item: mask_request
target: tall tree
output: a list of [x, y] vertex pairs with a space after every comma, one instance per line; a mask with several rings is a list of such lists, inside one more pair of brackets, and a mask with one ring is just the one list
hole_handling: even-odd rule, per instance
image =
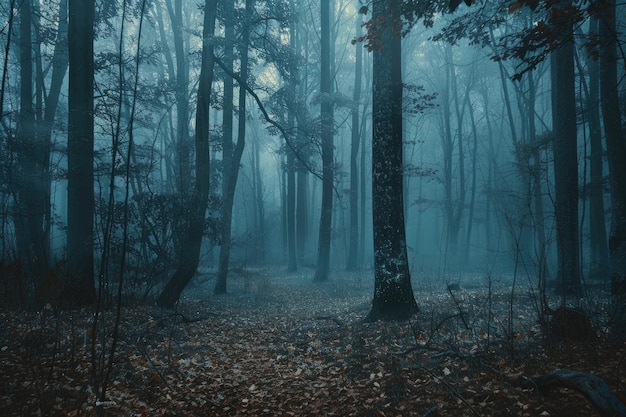
[[321, 78], [320, 82], [321, 108], [320, 126], [321, 130], [322, 178], [322, 195], [318, 245], [317, 267], [313, 281], [319, 282], [328, 280], [329, 271], [331, 238], [334, 170], [333, 163], [333, 136], [334, 126], [333, 105], [331, 99], [331, 80], [330, 9], [329, 0], [321, 0], [320, 4], [321, 10]]
[[[557, 254], [558, 267], [557, 274], [557, 292], [564, 295], [581, 295], [581, 287], [579, 253], [578, 222], [578, 174], [576, 100], [575, 87], [573, 30], [571, 25], [564, 25], [563, 30], [560, 34], [562, 41], [559, 47], [551, 53], [552, 109], [552, 117], [554, 141], [553, 145], [555, 188], [555, 210]], [[561, 2], [561, 7], [567, 7], [569, 2]]]
[[44, 219], [46, 211], [46, 196], [43, 177], [43, 172], [45, 165], [42, 157], [45, 150], [45, 145], [37, 142], [41, 139], [37, 135], [35, 110], [33, 106], [33, 64], [32, 13], [30, 0], [24, 0], [19, 8], [20, 24], [20, 106], [17, 139], [19, 154], [19, 172], [17, 184], [17, 196], [18, 208], [15, 221], [17, 233], [17, 244], [20, 258], [23, 260], [28, 272], [34, 278], [38, 291], [47, 268], [48, 258], [46, 235], [44, 229]]
[[194, 274], [198, 266], [202, 239], [205, 228], [205, 216], [208, 202], [210, 166], [209, 151], [209, 137], [210, 95], [213, 82], [214, 64], [215, 64], [213, 35], [215, 31], [215, 27], [217, 0], [206, 0], [204, 6], [204, 20], [202, 44], [202, 56], [198, 87], [195, 132], [195, 182], [192, 197], [188, 208], [190, 213], [177, 268], [172, 276], [162, 291], [157, 301], [160, 306], [171, 307], [177, 302], [183, 290]]
[[189, 69], [187, 56], [185, 47], [183, 5], [183, 0], [174, 0], [174, 2], [170, 1], [166, 1], [170, 21], [172, 26], [175, 56], [175, 66], [176, 70], [175, 74], [170, 71], [169, 75], [175, 79], [176, 113], [176, 148], [177, 166], [175, 171], [177, 188], [183, 200], [188, 199], [192, 193], [191, 187], [191, 178], [189, 174], [191, 171], [191, 141], [189, 131]]
[[381, 320], [395, 320], [408, 318], [418, 310], [412, 288], [408, 261], [403, 208], [403, 126], [402, 106], [403, 90], [401, 67], [402, 52], [401, 43], [401, 13], [402, 2], [398, 0], [385, 1], [381, 0], [374, 0], [372, 4], [372, 20], [377, 26], [373, 47], [372, 156], [372, 201], [374, 244], [374, 261], [375, 283], [372, 307], [367, 317], [368, 321]]
[[[286, 195], [287, 199], [286, 204], [286, 223], [288, 262], [288, 271], [297, 271], [296, 217], [296, 156], [293, 150], [286, 146], [286, 174], [287, 180]], [[296, 115], [297, 107], [293, 105], [287, 107], [287, 124], [290, 132], [295, 132]], [[296, 49], [296, 42], [297, 36], [296, 27], [296, 23], [293, 19], [290, 23], [289, 34], [290, 47], [294, 52]], [[289, 80], [288, 93], [291, 102], [295, 98], [296, 84], [296, 77], [293, 73]], [[294, 9], [293, 0], [290, 3], [290, 9]]]
[[[43, 259], [38, 267], [50, 267], [50, 233], [52, 218], [51, 195], [50, 155], [52, 144], [52, 134], [61, 92], [68, 66], [67, 38], [68, 34], [68, 6], [66, 0], [59, 3], [59, 17], [52, 59], [52, 70], [49, 87], [45, 96], [45, 107], [43, 119], [38, 129], [40, 136], [40, 145], [41, 149], [38, 155], [37, 162], [40, 168], [39, 173], [41, 174], [38, 186], [38, 199], [41, 208], [33, 224], [38, 230], [34, 238], [39, 241], [35, 246]], [[39, 302], [52, 301], [43, 299], [49, 294], [38, 294]], [[38, 78], [42, 80], [44, 76], [41, 66], [38, 70]], [[42, 281], [53, 277], [48, 274], [41, 276]], [[47, 281], [43, 284], [49, 288], [55, 283]], [[38, 89], [44, 89], [44, 85], [40, 85]], [[40, 94], [45, 93], [41, 90]]]
[[[599, 61], [589, 56], [587, 60], [589, 75], [589, 91], [585, 106], [587, 112], [589, 127], [589, 140], [590, 144], [589, 167], [590, 182], [589, 187], [589, 219], [590, 267], [589, 274], [591, 278], [605, 279], [609, 278], [608, 267], [609, 263], [608, 254], [608, 241], [607, 237], [604, 201], [604, 181], [602, 133], [600, 112], [599, 83]], [[591, 36], [598, 36], [599, 24], [598, 19], [589, 19], [589, 32]]]
[[609, 240], [609, 250], [610, 262], [609, 267], [612, 283], [612, 293], [614, 297], [614, 310], [612, 319], [611, 330], [614, 337], [620, 340], [626, 339], [626, 147], [621, 122], [620, 103], [618, 93], [616, 19], [616, 5], [615, 0], [606, 0], [601, 11], [601, 15], [599, 33], [603, 43], [600, 53], [600, 87], [601, 103], [609, 166], [611, 189], [612, 216]]
[[[351, 113], [351, 141], [350, 164], [350, 231], [349, 248], [346, 269], [351, 270], [357, 269], [358, 262], [359, 232], [358, 187], [358, 176], [357, 159], [361, 137], [360, 133], [361, 129], [359, 117], [360, 107], [362, 76], [362, 45], [360, 41], [354, 44], [356, 48], [355, 61], [355, 69], [353, 99], [354, 103]], [[356, 22], [356, 40], [362, 36], [362, 13], [359, 13], [359, 17]]]
[[[232, 224], [233, 206], [241, 159], [245, 145], [246, 131], [246, 87], [240, 84], [238, 99], [238, 119], [237, 142], [235, 147], [230, 146], [231, 155], [227, 157], [227, 150], [225, 145], [223, 149], [224, 155], [224, 160], [229, 162], [223, 166], [227, 171], [223, 174], [225, 187], [223, 191], [222, 208], [222, 230], [217, 279], [214, 292], [219, 295], [227, 291], [227, 278], [230, 255], [232, 244]], [[240, 79], [246, 82], [248, 78], [248, 47], [250, 39], [250, 26], [252, 22], [252, 14], [255, 0], [246, 0], [246, 8], [241, 41], [239, 45], [240, 59]], [[232, 139], [224, 135], [224, 144]], [[232, 71], [232, 61], [229, 68], [227, 63], [223, 63]], [[226, 101], [223, 112], [227, 113]], [[232, 102], [229, 110], [232, 116]], [[227, 75], [227, 79], [233, 79]]]
[[[223, 81], [222, 134], [222, 194], [221, 217], [220, 252], [218, 259], [218, 269], [216, 283], [214, 289], [214, 294], [222, 294], [227, 292], [228, 263], [232, 239], [232, 199], [229, 195], [231, 187], [233, 158], [234, 102], [234, 79], [226, 74]], [[234, 64], [235, 22], [235, 15], [234, 0], [224, 0], [223, 5], [224, 39], [224, 51], [222, 61], [227, 70], [232, 72]]]
[[95, 301], [94, 268], [94, 166], [94, 102], [93, 97], [94, 75], [94, 58], [93, 49], [95, 12], [94, 7], [94, 0], [69, 0], [69, 17], [68, 36], [69, 58], [68, 135], [67, 162], [68, 185], [67, 236], [67, 277], [64, 287], [64, 302], [73, 305], [87, 304]]

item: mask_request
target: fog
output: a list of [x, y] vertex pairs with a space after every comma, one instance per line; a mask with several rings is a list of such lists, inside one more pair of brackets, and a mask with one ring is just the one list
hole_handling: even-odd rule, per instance
[[[619, 391], [626, 333], [626, 149], [624, 134], [624, 7], [613, 2], [305, 0], [10, 0], [0, 3], [1, 87], [0, 92], [0, 320], [0, 415], [42, 415], [494, 415], [626, 415]], [[584, 396], [548, 396], [552, 387], [568, 388]]]
[[[154, 297], [180, 261], [188, 201], [195, 182], [209, 182], [209, 195], [198, 267], [217, 270], [224, 244], [230, 249], [221, 262], [228, 267], [278, 266], [314, 270], [319, 260], [323, 180], [320, 134], [328, 129], [332, 142], [332, 202], [329, 261], [331, 270], [374, 270], [372, 211], [372, 54], [378, 49], [364, 26], [373, 13], [350, 1], [332, 1], [327, 29], [321, 28], [320, 5], [315, 2], [252, 2], [218, 6], [214, 33], [205, 44], [215, 56], [208, 117], [210, 176], [197, 179], [194, 142], [205, 5], [179, 0], [96, 5], [93, 32], [93, 170], [93, 274], [96, 280], [116, 281], [121, 272], [145, 290], [143, 295]], [[479, 9], [462, 6], [452, 14], [417, 9], [402, 38], [403, 128], [403, 196], [407, 254], [412, 280], [454, 281], [467, 274], [511, 276], [515, 270], [535, 281], [556, 279], [559, 273], [555, 179], [569, 174], [555, 174], [552, 131], [554, 98], [547, 49], [519, 41], [534, 28], [527, 24], [525, 12], [505, 14], [495, 4]], [[67, 259], [68, 207], [68, 192], [67, 124], [68, 76], [55, 78], [50, 68], [67, 53], [58, 47], [67, 27], [58, 23], [69, 12], [55, 2], [38, 5], [31, 11], [33, 50], [23, 50], [20, 10], [3, 7], [5, 58], [3, 62], [2, 141], [2, 262], [20, 260], [28, 277], [63, 266]], [[597, 89], [597, 58], [585, 53], [585, 37], [576, 41], [576, 140], [568, 138], [579, 164], [571, 173], [578, 179], [576, 231], [579, 272], [586, 282], [601, 278], [608, 264], [607, 233], [611, 219], [609, 187], [594, 182], [609, 175], [607, 160], [590, 161], [598, 114]], [[328, 29], [330, 90], [320, 84], [321, 36]], [[24, 104], [24, 53], [32, 60], [31, 105]], [[320, 102], [332, 106], [332, 127], [320, 121]], [[249, 64], [244, 87], [228, 71], [239, 72], [243, 56]], [[235, 170], [228, 171], [239, 140], [246, 140]], [[29, 200], [29, 186], [34, 183], [47, 197]], [[237, 170], [231, 209], [226, 184]], [[62, 91], [55, 103], [44, 100], [50, 87]], [[31, 163], [27, 146], [46, 149]], [[32, 141], [24, 137], [27, 123], [35, 123]], [[50, 106], [54, 108], [47, 126], [40, 120]], [[38, 235], [44, 245], [28, 243]], [[242, 96], [246, 103], [245, 114], [240, 113]]]

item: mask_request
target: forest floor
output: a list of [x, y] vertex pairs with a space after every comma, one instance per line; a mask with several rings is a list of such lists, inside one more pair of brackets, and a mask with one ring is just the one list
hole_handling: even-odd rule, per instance
[[[97, 403], [106, 416], [310, 416], [591, 416], [600, 415], [582, 394], [563, 388], [537, 391], [534, 378], [559, 368], [590, 372], [604, 379], [613, 392], [619, 393], [624, 385], [624, 346], [613, 347], [606, 341], [602, 318], [607, 299], [602, 293], [587, 302], [596, 317], [597, 338], [577, 340], [546, 339], [539, 324], [535, 297], [529, 285], [512, 287], [511, 281], [494, 279], [490, 286], [484, 277], [460, 277], [460, 288], [449, 292], [444, 282], [413, 283], [420, 311], [410, 322], [362, 322], [369, 310], [373, 283], [372, 272], [334, 273], [328, 283], [312, 284], [312, 269], [295, 274], [275, 269], [246, 269], [231, 273], [229, 295], [212, 296], [213, 274], [200, 275], [186, 291], [176, 311], [146, 306], [124, 306], [113, 362], [109, 368], [115, 310], [107, 311], [97, 325], [95, 345], [90, 342], [90, 310], [29, 312], [0, 310], [0, 416], [95, 416]], [[94, 392], [105, 382], [106, 401], [99, 403]]]

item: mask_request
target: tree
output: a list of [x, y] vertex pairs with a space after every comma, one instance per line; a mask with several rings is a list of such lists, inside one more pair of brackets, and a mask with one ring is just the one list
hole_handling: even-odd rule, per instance
[[166, 2], [172, 26], [175, 55], [175, 66], [176, 70], [175, 74], [172, 72], [173, 68], [170, 68], [170, 77], [175, 78], [176, 98], [176, 155], [178, 158], [178, 164], [176, 172], [175, 170], [177, 188], [183, 199], [188, 199], [193, 192], [191, 189], [191, 183], [190, 174], [192, 168], [190, 159], [191, 157], [189, 127], [189, 68], [185, 51], [185, 40], [184, 36], [185, 30], [183, 16], [182, 0], [175, 0], [172, 5], [171, 1]]
[[611, 331], [614, 337], [621, 340], [626, 339], [626, 147], [622, 130], [619, 98], [618, 94], [617, 55], [615, 0], [607, 0], [601, 10], [601, 15], [599, 32], [603, 45], [600, 51], [600, 89], [601, 103], [608, 158], [609, 171], [611, 188], [612, 218], [609, 239], [609, 270], [611, 278], [612, 292], [614, 298]]
[[[229, 257], [232, 240], [232, 218], [233, 198], [230, 194], [233, 170], [231, 167], [234, 163], [233, 133], [234, 123], [234, 82], [231, 76], [225, 75], [223, 83], [222, 134], [222, 194], [221, 217], [220, 252], [218, 259], [218, 269], [216, 283], [214, 289], [215, 294], [226, 294]], [[224, 49], [222, 62], [227, 69], [232, 72], [234, 63], [235, 21], [235, 15], [234, 0], [227, 0], [222, 3], [223, 7], [224, 35]]]
[[[356, 50], [353, 98], [354, 104], [351, 113], [351, 143], [350, 166], [350, 231], [349, 248], [346, 269], [351, 270], [357, 269], [358, 261], [357, 263], [359, 243], [358, 177], [357, 160], [361, 138], [361, 128], [359, 118], [359, 107], [361, 94], [362, 74], [362, 47], [361, 43], [355, 43]], [[356, 26], [356, 38], [359, 39], [362, 35], [362, 15], [357, 19]]]
[[[587, 58], [589, 75], [588, 95], [585, 106], [588, 117], [590, 149], [589, 162], [589, 170], [590, 180], [588, 192], [589, 198], [590, 267], [589, 272], [590, 278], [609, 279], [608, 267], [609, 263], [608, 254], [608, 241], [606, 231], [604, 196], [603, 152], [599, 94], [599, 61], [590, 56]], [[599, 19], [589, 19], [590, 28], [589, 32], [591, 36], [598, 36]]]
[[67, 232], [67, 278], [64, 285], [63, 299], [65, 303], [72, 305], [80, 305], [94, 302], [96, 297], [94, 279], [94, 215], [95, 211], [94, 196], [94, 107], [93, 96], [94, 74], [94, 59], [93, 48], [95, 11], [94, 0], [69, 0], [69, 15], [68, 38], [69, 55], [68, 140], [67, 159], [68, 191]]
[[376, 25], [375, 30], [376, 35], [371, 46], [373, 51], [372, 152], [372, 199], [374, 243], [374, 261], [375, 283], [372, 307], [367, 317], [367, 321], [384, 320], [399, 320], [408, 318], [418, 311], [412, 288], [408, 262], [404, 215], [402, 169], [403, 126], [402, 105], [403, 89], [401, 69], [401, 17], [400, 13], [402, 2], [398, 0], [385, 1], [375, 0], [372, 4], [372, 21]]
[[46, 146], [38, 142], [35, 110], [33, 106], [33, 66], [32, 13], [30, 0], [24, 0], [19, 10], [20, 22], [20, 106], [17, 139], [19, 154], [19, 172], [17, 184], [17, 208], [15, 222], [17, 232], [17, 243], [19, 256], [24, 262], [28, 272], [35, 279], [36, 289], [40, 289], [43, 283], [42, 279], [47, 270], [48, 258], [44, 220], [46, 208], [43, 174], [45, 164], [42, 157], [45, 152]]
[[[226, 92], [228, 88], [232, 90], [232, 77], [226, 76], [230, 81], [230, 87], [225, 86], [224, 105], [224, 126], [223, 167], [225, 171], [223, 177], [224, 183], [222, 205], [222, 230], [217, 279], [214, 292], [219, 295], [226, 292], [227, 277], [232, 241], [232, 224], [233, 206], [241, 159], [245, 145], [246, 129], [246, 92], [245, 87], [239, 85], [237, 143], [233, 149], [232, 143], [226, 146], [227, 142], [232, 140], [232, 116], [233, 102], [229, 94], [230, 104], [226, 105], [227, 96]], [[240, 80], [248, 81], [248, 47], [250, 39], [250, 26], [252, 22], [253, 0], [246, 0], [246, 14], [240, 46]], [[226, 134], [227, 112], [230, 113], [230, 134]], [[232, 72], [232, 61], [223, 63]]]
[[184, 288], [194, 275], [199, 262], [200, 250], [205, 227], [205, 216], [207, 208], [209, 191], [210, 162], [209, 155], [209, 121], [210, 99], [215, 64], [213, 35], [215, 30], [217, 0], [206, 0], [204, 7], [204, 20], [202, 44], [202, 55], [197, 98], [195, 142], [195, 167], [196, 173], [193, 193], [188, 207], [190, 215], [182, 244], [182, 250], [176, 270], [162, 291], [157, 301], [160, 306], [171, 307], [177, 302]]
[[[288, 271], [297, 271], [297, 265], [296, 225], [296, 157], [294, 151], [290, 149], [286, 149], [286, 212], [286, 225], [288, 261]], [[287, 122], [288, 128], [291, 132], [295, 131], [295, 116], [293, 110], [288, 108]], [[295, 78], [291, 77], [289, 86], [290, 96], [295, 90]], [[292, 31], [291, 38], [291, 43], [293, 46], [295, 36]]]
[[[52, 72], [49, 91], [45, 91], [40, 42], [44, 41], [44, 35], [39, 17], [41, 13], [36, 6], [33, 11], [31, 1], [23, 1], [20, 8], [20, 83], [21, 87], [20, 108], [17, 141], [18, 146], [19, 170], [16, 185], [17, 210], [15, 219], [19, 256], [24, 262], [27, 271], [34, 280], [37, 304], [56, 300], [48, 299], [50, 294], [46, 294], [48, 270], [50, 265], [50, 178], [49, 174], [50, 140], [61, 88], [67, 68], [67, 5], [63, 1], [59, 6], [59, 16], [52, 60]], [[33, 106], [33, 96], [36, 100], [36, 107]]]
[[[554, 141], [553, 145], [555, 188], [555, 210], [557, 249], [557, 258], [558, 264], [556, 290], [564, 295], [581, 295], [581, 287], [579, 255], [578, 220], [578, 173], [577, 140], [576, 97], [575, 91], [573, 30], [571, 25], [564, 26], [560, 34], [562, 42], [558, 48], [551, 53], [552, 106], [552, 117]], [[564, 2], [560, 6], [567, 7], [568, 3]]]
[[334, 128], [333, 105], [331, 101], [331, 87], [330, 34], [330, 11], [329, 0], [321, 0], [321, 75], [320, 88], [321, 114], [320, 118], [322, 166], [322, 199], [319, 232], [317, 265], [314, 280], [318, 282], [328, 280], [329, 270], [331, 237], [334, 171], [333, 166], [333, 132]]

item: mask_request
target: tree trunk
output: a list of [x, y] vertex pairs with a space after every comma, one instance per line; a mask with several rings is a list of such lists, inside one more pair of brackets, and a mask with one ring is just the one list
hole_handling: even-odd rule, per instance
[[[288, 265], [287, 269], [292, 272], [297, 270], [297, 256], [296, 233], [296, 171], [295, 173], [296, 159], [292, 149], [287, 149], [287, 164], [286, 168], [287, 172], [287, 204], [286, 208], [287, 212], [287, 234], [288, 256]], [[288, 122], [290, 131], [293, 131], [294, 125], [293, 114], [288, 116], [289, 121]]]
[[620, 340], [626, 340], [626, 148], [620, 118], [620, 110], [618, 93], [617, 60], [617, 45], [615, 19], [615, 0], [609, 0], [605, 4], [600, 21], [600, 38], [604, 43], [600, 56], [600, 84], [601, 104], [606, 141], [611, 188], [612, 218], [609, 239], [609, 254], [610, 260], [609, 269], [611, 278], [612, 294], [614, 298], [611, 326], [612, 336]]
[[308, 225], [309, 220], [308, 211], [308, 172], [302, 164], [298, 164], [297, 175], [296, 209], [296, 229], [297, 253], [301, 263], [305, 259], [305, 255], [308, 249], [307, 245], [309, 228]]
[[257, 135], [257, 139], [253, 144], [253, 184], [255, 208], [255, 225], [257, 241], [255, 245], [255, 254], [257, 262], [265, 262], [265, 210], [263, 194], [263, 183], [260, 166], [260, 139]]
[[468, 110], [472, 128], [473, 147], [471, 156], [472, 164], [472, 171], [471, 188], [468, 215], [468, 221], [466, 235], [466, 239], [464, 251], [464, 261], [465, 265], [468, 265], [470, 261], [470, 247], [474, 216], [476, 191], [477, 185], [477, 166], [478, 136], [474, 114], [473, 106], [469, 99], [469, 93], [466, 97], [466, 99], [468, 106]]
[[[59, 20], [52, 61], [52, 72], [49, 89], [45, 101], [45, 110], [43, 118], [43, 124], [39, 130], [41, 134], [42, 149], [40, 162], [42, 166], [41, 178], [42, 188], [41, 202], [44, 207], [43, 216], [37, 223], [43, 228], [41, 236], [41, 245], [42, 256], [45, 261], [46, 268], [50, 268], [50, 230], [52, 219], [50, 166], [50, 152], [53, 128], [62, 87], [68, 67], [67, 37], [68, 33], [68, 17], [67, 2], [61, 2], [59, 6]], [[48, 301], [42, 299], [43, 294], [37, 294], [41, 302]], [[45, 283], [49, 286], [53, 284], [49, 282]], [[46, 273], [46, 280], [49, 278]]]
[[[609, 260], [604, 203], [603, 152], [600, 111], [599, 82], [599, 61], [590, 58], [588, 59], [589, 77], [589, 94], [587, 100], [586, 107], [589, 119], [589, 129], [590, 151], [589, 160], [590, 168], [589, 199], [589, 210], [590, 254], [589, 277], [608, 281], [609, 275]], [[599, 19], [590, 19], [590, 34], [597, 36]]]
[[[292, 272], [297, 270], [297, 249], [296, 226], [296, 156], [293, 150], [286, 146], [287, 158], [287, 233], [288, 255], [288, 265], [287, 269]], [[296, 122], [295, 112], [294, 108], [288, 106], [287, 111], [288, 112], [287, 119], [288, 129], [292, 132], [296, 131], [295, 120]], [[296, 26], [295, 22], [291, 22], [290, 31], [290, 46], [295, 52], [296, 48]], [[291, 96], [295, 99], [296, 93], [296, 80], [294, 73], [289, 81], [289, 91]], [[289, 5], [293, 8], [293, 4]]]
[[182, 246], [178, 267], [162, 291], [157, 301], [158, 305], [165, 307], [172, 307], [178, 300], [183, 290], [194, 274], [198, 266], [200, 251], [205, 223], [205, 215], [207, 207], [209, 191], [210, 164], [209, 153], [209, 125], [210, 95], [213, 81], [214, 59], [213, 52], [214, 48], [212, 39], [215, 29], [216, 10], [217, 0], [206, 0], [205, 5], [203, 35], [202, 58], [199, 80], [197, 103], [195, 140], [196, 176], [194, 191], [189, 207], [190, 217], [187, 227], [186, 233], [183, 237]]
[[545, 235], [545, 221], [543, 199], [544, 197], [542, 183], [544, 179], [544, 168], [541, 156], [542, 151], [540, 147], [534, 144], [537, 140], [535, 119], [536, 93], [535, 81], [532, 73], [528, 73], [528, 86], [527, 110], [529, 138], [530, 142], [534, 148], [532, 154], [533, 164], [528, 166], [531, 174], [530, 181], [533, 181], [530, 185], [534, 202], [534, 213], [535, 251], [537, 259], [537, 274], [540, 284], [540, 288], [545, 289], [545, 284], [549, 275], [547, 264], [547, 248]]
[[[20, 166], [17, 185], [17, 196], [18, 208], [15, 221], [20, 223], [20, 227], [15, 228], [21, 232], [17, 239], [19, 256], [23, 260], [27, 272], [33, 280], [38, 293], [39, 288], [44, 284], [49, 262], [48, 244], [47, 240], [48, 236], [45, 230], [45, 220], [49, 201], [45, 179], [45, 171], [47, 167], [47, 145], [42, 142], [45, 138], [38, 134], [35, 111], [33, 107], [33, 68], [32, 13], [30, 0], [24, 0], [19, 10], [20, 22], [20, 106], [17, 139], [19, 154], [18, 159]], [[42, 293], [36, 295], [38, 305], [45, 300], [41, 299]]]
[[[231, 187], [234, 160], [233, 149], [233, 136], [234, 86], [234, 80], [226, 74], [224, 79], [222, 137], [222, 196], [221, 219], [220, 252], [218, 258], [218, 269], [216, 283], [214, 289], [214, 294], [223, 294], [227, 292], [227, 281], [228, 269], [232, 239], [232, 209], [234, 198], [234, 186]], [[234, 0], [224, 0], [224, 53], [223, 62], [227, 69], [233, 72], [234, 58], [235, 19], [234, 14]], [[238, 173], [238, 165], [236, 168]], [[231, 188], [233, 191], [231, 196]]]
[[367, 317], [367, 321], [384, 320], [398, 320], [407, 319], [418, 310], [412, 288], [408, 262], [403, 209], [402, 151], [403, 145], [401, 50], [401, 41], [400, 34], [395, 28], [400, 26], [400, 0], [384, 1], [374, 0], [372, 12], [372, 21], [384, 25], [373, 51], [373, 99], [372, 118], [373, 122], [372, 149], [372, 190], [375, 276], [375, 285], [371, 311]]
[[[219, 295], [227, 292], [227, 279], [230, 256], [232, 245], [232, 212], [240, 165], [243, 152], [245, 146], [246, 128], [246, 87], [243, 85], [239, 85], [238, 109], [238, 130], [237, 143], [233, 150], [228, 162], [228, 173], [224, 175], [226, 189], [225, 187], [222, 203], [222, 212], [223, 216], [222, 221], [222, 241], [220, 251], [217, 279], [214, 292]], [[254, 4], [254, 0], [246, 0], [246, 20], [241, 41], [240, 56], [240, 79], [246, 82], [248, 77], [248, 54], [249, 34], [252, 11]], [[231, 139], [224, 137], [225, 142]], [[223, 111], [226, 113], [226, 104]]]
[[[358, 177], [357, 161], [361, 137], [359, 115], [362, 78], [362, 46], [360, 42], [355, 43], [356, 50], [355, 67], [355, 75], [353, 97], [354, 104], [352, 109], [351, 120], [351, 143], [350, 166], [350, 235], [348, 256], [346, 270], [356, 270], [358, 265], [357, 259], [359, 243]], [[362, 37], [362, 16], [357, 20], [356, 27], [356, 39]]]
[[333, 132], [334, 128], [333, 105], [330, 98], [331, 86], [330, 35], [330, 11], [329, 0], [321, 0], [321, 79], [320, 83], [321, 99], [321, 141], [322, 163], [322, 197], [318, 246], [317, 266], [314, 281], [320, 282], [328, 280], [330, 256], [333, 194], [334, 169], [333, 164]]
[[94, 102], [93, 98], [94, 66], [93, 44], [94, 34], [94, 0], [69, 0], [69, 11], [68, 43], [69, 49], [68, 147], [67, 151], [68, 179], [67, 244], [67, 276], [63, 294], [64, 302], [70, 305], [82, 305], [94, 302], [96, 297], [94, 279], [94, 169], [93, 165], [94, 149]]
[[553, 146], [555, 186], [555, 209], [557, 256], [558, 266], [556, 290], [558, 294], [576, 296], [581, 294], [581, 286], [579, 256], [578, 213], [578, 175], [576, 101], [574, 78], [574, 46], [570, 28], [566, 38], [561, 46], [551, 54], [552, 92], [552, 118], [554, 141]]
[[190, 159], [191, 155], [188, 118], [189, 120], [189, 93], [188, 89], [189, 81], [187, 60], [187, 56], [185, 52], [183, 15], [182, 0], [175, 0], [172, 8], [172, 1], [166, 2], [170, 19], [172, 25], [175, 55], [176, 75], [175, 73], [176, 87], [176, 154], [178, 158], [176, 170], [177, 188], [183, 199], [187, 199], [191, 198], [192, 191], [191, 178], [189, 174], [192, 169]]

